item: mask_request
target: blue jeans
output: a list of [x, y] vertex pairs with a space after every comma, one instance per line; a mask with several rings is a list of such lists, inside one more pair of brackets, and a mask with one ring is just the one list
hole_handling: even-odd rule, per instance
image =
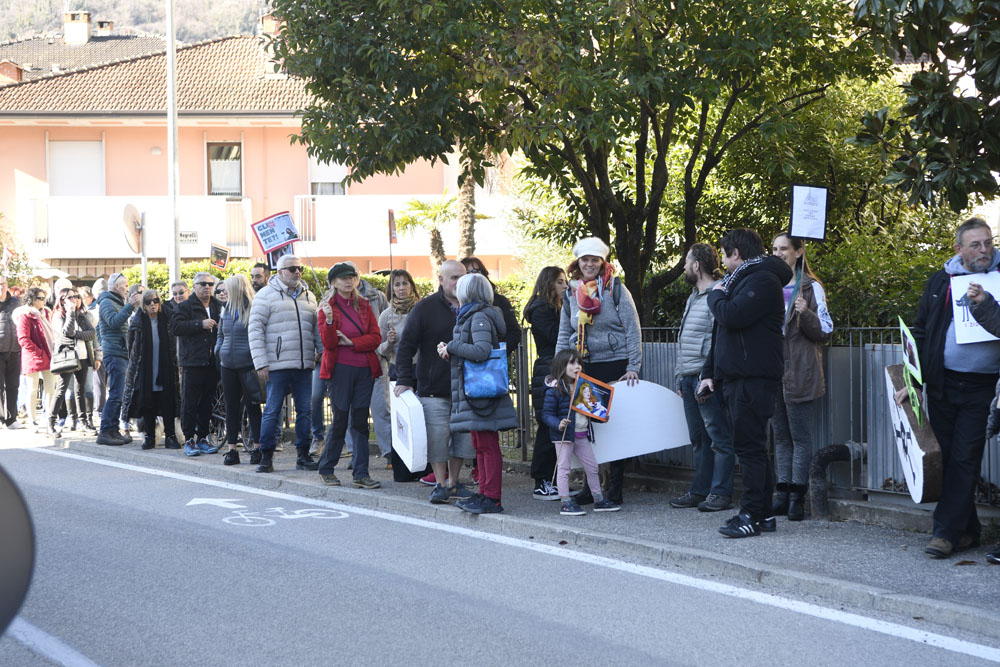
[[103, 364], [107, 371], [107, 396], [101, 417], [101, 432], [113, 431], [118, 429], [127, 370], [127, 359], [116, 356], [105, 356]]
[[695, 456], [695, 477], [690, 488], [690, 493], [702, 496], [710, 494], [732, 497], [733, 491], [735, 452], [730, 430], [718, 392], [711, 394], [704, 403], [698, 403], [695, 396], [699, 382], [698, 376], [690, 375], [681, 377], [680, 383], [686, 418]]
[[314, 440], [323, 440], [325, 435], [324, 412], [324, 401], [326, 394], [326, 382], [320, 378], [320, 366], [318, 363], [312, 374], [311, 395], [312, 393], [311, 411], [312, 436]]
[[311, 421], [310, 417], [311, 401], [310, 397], [312, 369], [282, 369], [282, 370], [270, 371], [266, 387], [267, 395], [261, 422], [261, 451], [273, 451], [276, 446], [280, 415], [285, 396], [289, 391], [292, 393], [296, 416], [295, 420], [296, 448], [309, 447], [310, 439]]

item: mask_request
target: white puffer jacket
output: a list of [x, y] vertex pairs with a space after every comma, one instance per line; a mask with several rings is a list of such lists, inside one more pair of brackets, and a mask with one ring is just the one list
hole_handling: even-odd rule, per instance
[[314, 369], [317, 350], [321, 348], [317, 335], [317, 300], [302, 282], [296, 290], [290, 290], [275, 276], [255, 296], [249, 317], [248, 330], [250, 348], [254, 366], [258, 370], [266, 367], [271, 371], [289, 369]]

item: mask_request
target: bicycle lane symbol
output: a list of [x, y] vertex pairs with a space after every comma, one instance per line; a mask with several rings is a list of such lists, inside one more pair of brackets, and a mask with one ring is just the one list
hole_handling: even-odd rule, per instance
[[345, 512], [321, 508], [306, 508], [295, 510], [287, 510], [281, 507], [272, 507], [261, 510], [254, 510], [240, 504], [238, 499], [202, 498], [194, 498], [186, 505], [210, 505], [234, 510], [232, 515], [223, 517], [222, 521], [231, 525], [246, 526], [266, 526], [275, 525], [278, 520], [295, 519], [342, 519], [350, 516]]

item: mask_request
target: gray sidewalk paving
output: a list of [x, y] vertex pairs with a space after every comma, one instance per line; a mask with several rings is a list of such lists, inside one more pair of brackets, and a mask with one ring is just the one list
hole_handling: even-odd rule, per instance
[[[882, 611], [968, 631], [1000, 642], [1000, 614], [995, 610], [1000, 593], [1000, 567], [986, 563], [988, 544], [946, 560], [932, 560], [921, 551], [930, 537], [925, 533], [862, 523], [854, 520], [807, 520], [796, 524], [779, 517], [777, 533], [736, 540], [723, 538], [716, 530], [733, 512], [705, 513], [668, 507], [669, 493], [627, 490], [622, 512], [570, 517], [559, 516], [559, 502], [533, 499], [531, 478], [513, 470], [524, 467], [513, 462], [504, 475], [503, 514], [472, 516], [452, 506], [431, 505], [427, 499], [431, 488], [419, 483], [394, 483], [381, 458], [371, 457], [370, 475], [384, 484], [382, 490], [352, 490], [346, 457], [338, 464], [337, 474], [347, 487], [324, 487], [317, 473], [294, 470], [294, 448], [276, 454], [274, 474], [256, 474], [245, 453], [240, 466], [223, 467], [221, 454], [189, 458], [175, 450], [140, 450], [138, 441], [122, 447], [98, 446], [89, 438], [62, 438], [54, 446], [71, 452], [269, 489], [413, 515], [494, 532], [646, 563], [695, 576], [754, 583], [774, 590], [841, 603], [860, 610]], [[839, 501], [837, 515], [863, 514], [871, 509]], [[919, 523], [921, 510], [911, 510]]]

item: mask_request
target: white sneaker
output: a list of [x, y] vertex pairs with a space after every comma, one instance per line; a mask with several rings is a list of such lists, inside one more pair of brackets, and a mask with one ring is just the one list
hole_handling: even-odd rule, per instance
[[25, 427], [16, 420], [5, 426], [9, 430], [21, 430]]

